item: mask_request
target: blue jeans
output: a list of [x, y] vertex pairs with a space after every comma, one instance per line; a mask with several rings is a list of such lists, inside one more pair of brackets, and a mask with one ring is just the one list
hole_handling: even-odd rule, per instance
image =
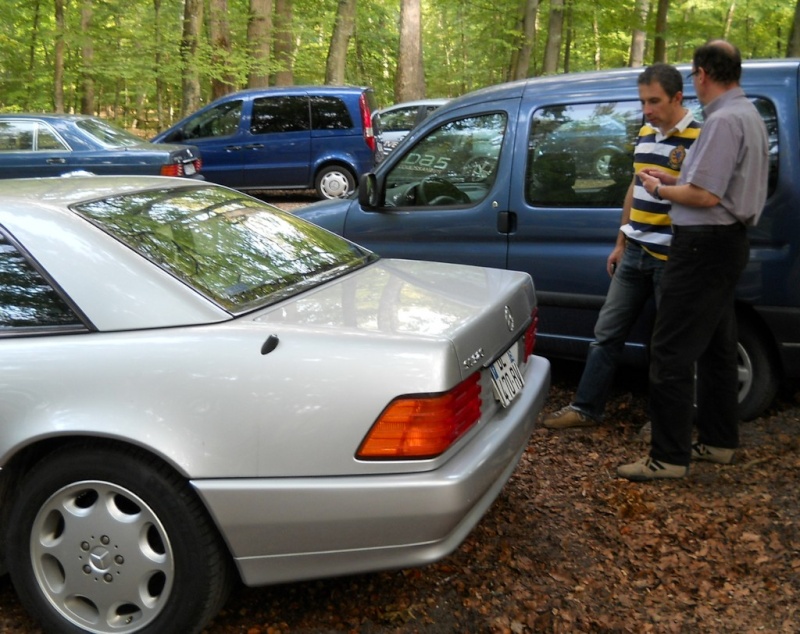
[[660, 281], [665, 262], [652, 256], [636, 243], [628, 241], [623, 256], [611, 281], [607, 295], [594, 329], [595, 340], [590, 347], [585, 366], [572, 407], [596, 420], [602, 419], [615, 372], [628, 335], [648, 299], [654, 295], [657, 305], [660, 300]]
[[737, 330], [735, 308], [735, 287], [749, 257], [748, 239], [744, 226], [736, 225], [722, 232], [685, 232], [676, 227], [669, 258], [661, 285], [661, 299], [652, 338], [650, 373], [650, 398], [653, 435], [650, 455], [653, 459], [673, 464], [686, 465], [690, 464], [694, 408], [694, 368], [697, 363], [697, 415], [698, 441], [711, 446], [732, 449], [738, 448], [738, 421]]

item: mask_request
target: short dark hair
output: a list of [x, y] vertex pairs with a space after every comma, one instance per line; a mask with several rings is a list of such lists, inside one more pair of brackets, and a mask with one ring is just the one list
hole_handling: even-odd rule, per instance
[[741, 53], [737, 47], [724, 40], [714, 40], [698, 47], [694, 52], [693, 59], [693, 65], [695, 70], [702, 68], [712, 81], [727, 85], [740, 82], [742, 66]]
[[677, 93], [683, 91], [683, 79], [679, 71], [674, 67], [668, 64], [662, 63], [657, 63], [648, 67], [639, 75], [637, 85], [649, 85], [654, 82], [659, 83], [670, 99], [674, 98]]

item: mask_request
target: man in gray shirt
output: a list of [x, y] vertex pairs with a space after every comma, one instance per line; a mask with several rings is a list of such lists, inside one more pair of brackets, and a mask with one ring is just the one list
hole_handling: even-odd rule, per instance
[[[657, 170], [646, 170], [640, 173], [644, 187], [653, 197], [671, 201], [672, 245], [661, 283], [661, 298], [651, 344], [650, 387], [652, 442], [649, 456], [618, 468], [618, 475], [633, 481], [685, 477], [691, 459], [730, 464], [738, 447], [737, 356], [737, 334], [734, 301], [735, 286], [750, 257], [746, 228], [757, 223], [766, 199], [768, 172], [768, 137], [762, 118], [740, 88], [741, 57], [737, 47], [718, 39], [694, 50], [692, 76], [698, 98], [704, 107], [705, 120], [701, 134], [688, 153], [678, 178]], [[691, 444], [696, 390], [698, 442]]]

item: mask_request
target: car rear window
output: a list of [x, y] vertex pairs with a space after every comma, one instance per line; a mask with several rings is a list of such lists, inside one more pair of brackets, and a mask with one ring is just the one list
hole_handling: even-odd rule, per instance
[[275, 302], [347, 273], [373, 260], [376, 256], [345, 240], [303, 220], [234, 191], [210, 186], [177, 189], [171, 188], [135, 192], [76, 206], [77, 212], [232, 313], [237, 314]]

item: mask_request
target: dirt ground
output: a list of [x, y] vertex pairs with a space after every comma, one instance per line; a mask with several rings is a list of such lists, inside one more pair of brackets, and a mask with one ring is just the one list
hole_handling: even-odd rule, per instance
[[[796, 495], [800, 468], [800, 389], [787, 388], [767, 415], [742, 426], [742, 448], [734, 465], [695, 464], [686, 480], [635, 484], [614, 477], [617, 465], [645, 454], [637, 432], [644, 421], [645, 388], [636, 372], [618, 378], [608, 412], [608, 424], [599, 428], [558, 432], [536, 429], [521, 463], [493, 507], [457, 551], [439, 563], [422, 568], [255, 589], [237, 588], [222, 613], [208, 627], [205, 634], [456, 633], [626, 633], [795, 633], [800, 622], [800, 512]], [[24, 614], [7, 579], [0, 579], [0, 633], [39, 633], [34, 623]], [[548, 410], [568, 402], [578, 380], [580, 365], [554, 365], [554, 383]]]

